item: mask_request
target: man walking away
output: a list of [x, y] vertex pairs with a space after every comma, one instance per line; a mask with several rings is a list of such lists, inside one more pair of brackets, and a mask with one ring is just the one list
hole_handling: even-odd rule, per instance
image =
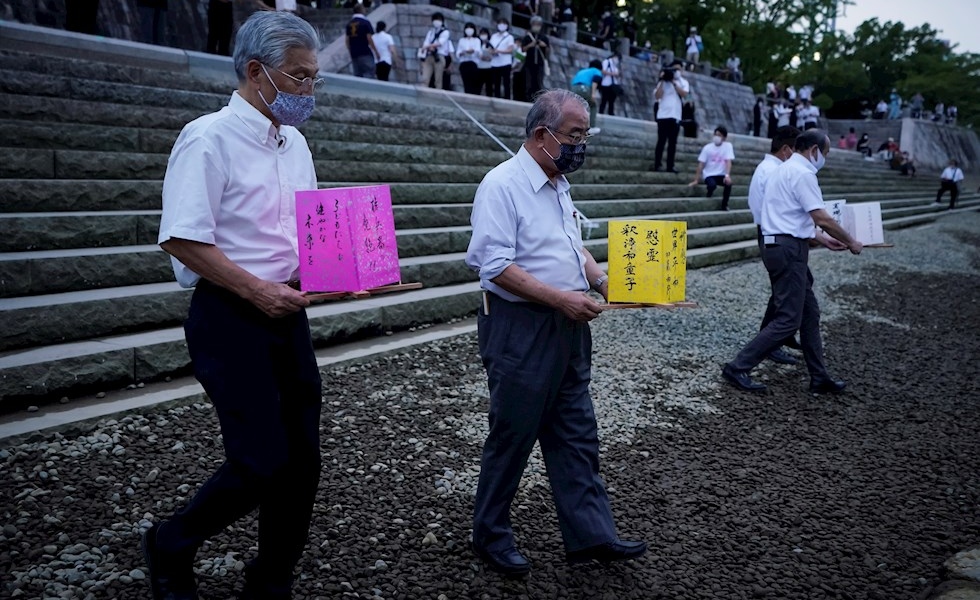
[[345, 42], [351, 58], [353, 76], [367, 78], [375, 78], [375, 60], [378, 52], [373, 39], [374, 30], [371, 23], [364, 15], [365, 9], [362, 4], [356, 4], [353, 10], [354, 14], [346, 27], [346, 33]]
[[940, 188], [937, 193], [936, 200], [936, 204], [941, 204], [942, 195], [948, 190], [950, 194], [950, 205], [948, 210], [953, 210], [959, 194], [959, 182], [964, 179], [963, 171], [959, 168], [957, 160], [951, 158], [947, 166], [943, 171], [941, 175]]

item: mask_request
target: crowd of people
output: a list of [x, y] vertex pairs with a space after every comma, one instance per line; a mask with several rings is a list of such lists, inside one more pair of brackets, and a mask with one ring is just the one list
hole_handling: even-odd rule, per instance
[[904, 109], [908, 108], [908, 117], [915, 119], [927, 119], [934, 122], [944, 124], [955, 124], [958, 114], [958, 109], [954, 104], [947, 105], [941, 100], [936, 103], [931, 113], [925, 110], [925, 98], [919, 91], [906, 103], [895, 88], [892, 88], [888, 101], [881, 98], [870, 113], [871, 119], [882, 120], [893, 120], [898, 119], [905, 115]]

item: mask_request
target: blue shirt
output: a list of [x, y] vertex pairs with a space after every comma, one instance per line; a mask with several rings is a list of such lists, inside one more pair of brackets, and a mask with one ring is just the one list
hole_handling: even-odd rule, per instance
[[569, 183], [564, 176], [558, 177], [556, 187], [523, 146], [516, 155], [496, 167], [485, 176], [476, 193], [471, 217], [472, 235], [465, 259], [468, 266], [479, 272], [482, 287], [510, 301], [525, 301], [525, 299], [504, 290], [491, 281], [514, 263], [542, 283], [563, 291], [588, 291], [589, 285], [586, 277], [584, 248], [569, 191]]
[[374, 34], [373, 26], [369, 20], [362, 15], [355, 15], [346, 26], [346, 34], [349, 39], [349, 47], [350, 57], [355, 58], [361, 56], [374, 56], [368, 41], [369, 36]]
[[593, 83], [601, 83], [602, 79], [602, 73], [600, 70], [592, 67], [580, 70], [574, 77], [571, 82], [571, 86], [580, 85], [584, 85], [590, 88]]

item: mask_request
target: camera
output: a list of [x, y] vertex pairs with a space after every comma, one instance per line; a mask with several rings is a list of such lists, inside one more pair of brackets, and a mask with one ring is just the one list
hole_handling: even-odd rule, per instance
[[675, 76], [676, 70], [675, 68], [665, 68], [661, 74], [661, 79], [664, 81], [673, 81]]

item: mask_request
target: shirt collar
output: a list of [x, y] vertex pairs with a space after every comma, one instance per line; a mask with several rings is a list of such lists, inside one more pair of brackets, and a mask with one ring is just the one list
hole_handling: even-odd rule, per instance
[[277, 128], [273, 125], [271, 120], [263, 114], [240, 95], [236, 89], [233, 93], [228, 105], [233, 111], [255, 136], [260, 144], [265, 144], [272, 140], [276, 140], [278, 135]]
[[815, 174], [817, 173], [817, 169], [808, 159], [797, 152], [794, 152], [793, 154], [787, 162], [791, 161], [797, 164], [801, 165], [811, 172]]
[[765, 155], [764, 160], [768, 161], [773, 162], [776, 164], [781, 164], [785, 161], [783, 161], [778, 157], [770, 153]]
[[[536, 160], [530, 154], [522, 144], [520, 149], [516, 156], [517, 161], [527, 176], [532, 188], [535, 193], [538, 193], [550, 180]], [[564, 175], [558, 175], [556, 188], [560, 192], [565, 192], [571, 187]]]

